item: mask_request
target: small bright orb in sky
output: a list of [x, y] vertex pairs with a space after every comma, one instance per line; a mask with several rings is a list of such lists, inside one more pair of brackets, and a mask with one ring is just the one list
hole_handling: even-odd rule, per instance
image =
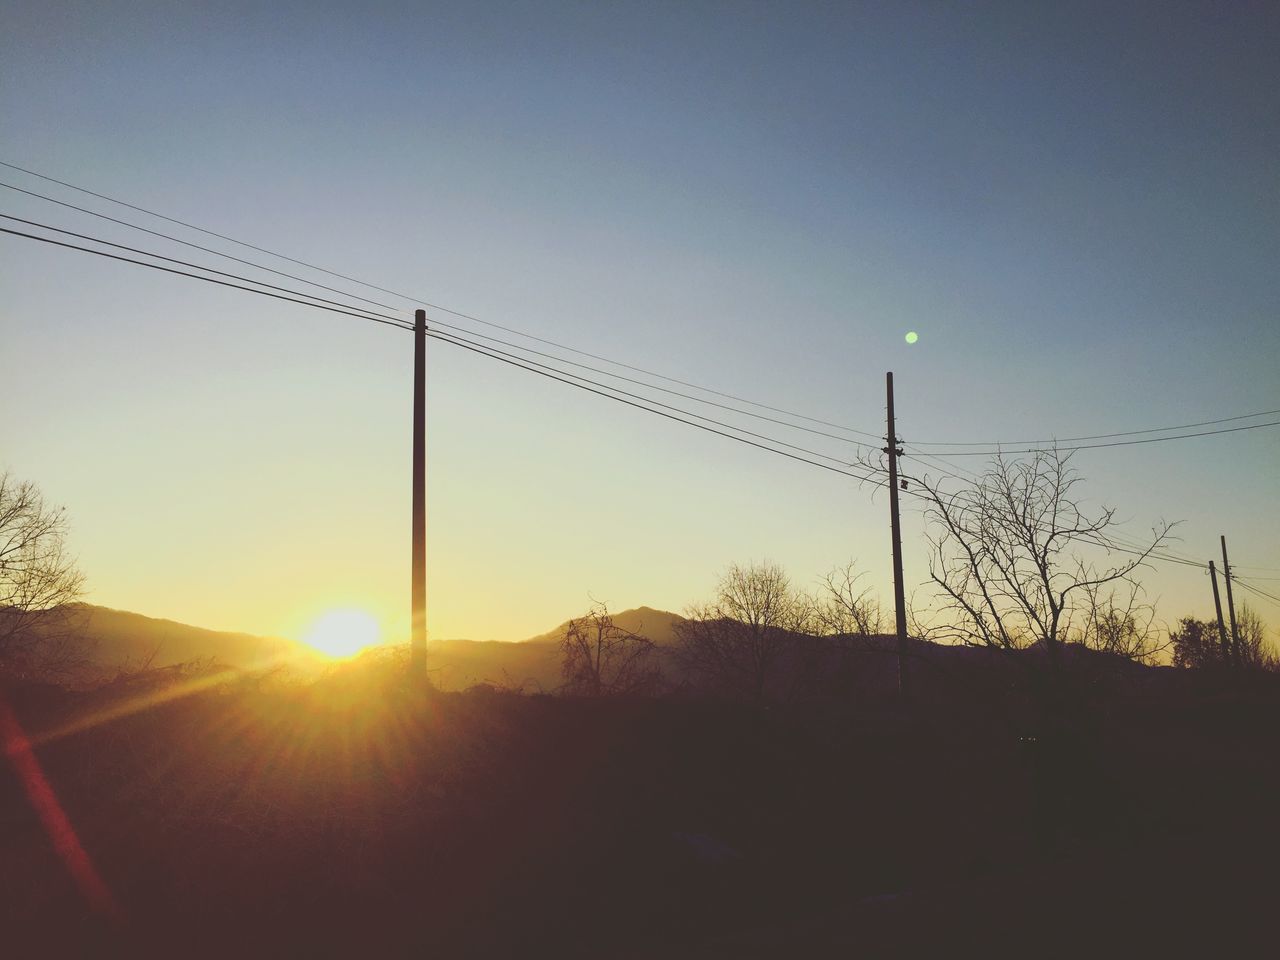
[[918, 338], [918, 334], [914, 331], [910, 331], [905, 335], [905, 339], [908, 344], [913, 344], [917, 342]]
[[353, 656], [365, 649], [376, 645], [380, 639], [380, 627], [376, 619], [364, 611], [353, 609], [339, 609], [324, 614], [312, 625], [303, 638], [305, 643], [317, 651], [334, 658], [344, 658]]

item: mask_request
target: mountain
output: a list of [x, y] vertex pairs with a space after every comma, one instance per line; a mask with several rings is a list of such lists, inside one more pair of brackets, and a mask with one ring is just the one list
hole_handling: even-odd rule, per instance
[[[436, 686], [444, 690], [464, 689], [475, 684], [486, 683], [502, 686], [522, 687], [528, 691], [553, 691], [561, 685], [561, 644], [571, 621], [565, 621], [554, 629], [520, 642], [453, 640], [430, 641], [428, 645], [428, 669]], [[677, 614], [644, 606], [610, 615], [614, 624], [622, 629], [647, 637], [660, 647], [671, 647], [675, 642], [674, 625], [684, 619]]]
[[[252, 669], [278, 664], [309, 668], [323, 661], [307, 646], [290, 639], [208, 629], [101, 606], [77, 604], [72, 626], [92, 667], [85, 671], [85, 677], [150, 666], [155, 669], [207, 658], [225, 667]], [[560, 645], [570, 620], [553, 629], [524, 641], [513, 642], [454, 639], [428, 641], [428, 669], [435, 685], [444, 690], [457, 690], [481, 683], [548, 691], [560, 686]], [[622, 628], [648, 637], [661, 647], [674, 643], [673, 625], [683, 619], [675, 614], [646, 607], [616, 613], [612, 619]]]
[[[610, 615], [614, 625], [624, 630], [647, 638], [660, 647], [674, 646], [675, 640], [674, 628], [676, 624], [683, 622], [684, 618], [677, 614], [644, 606]], [[571, 621], [566, 621], [554, 629], [524, 642], [529, 643], [553, 642], [558, 644], [564, 637]]]
[[98, 667], [106, 670], [135, 669], [145, 666], [163, 667], [195, 660], [212, 658], [217, 664], [244, 669], [261, 667], [284, 660], [314, 659], [314, 654], [302, 644], [285, 638], [256, 636], [248, 633], [210, 630], [177, 622], [89, 604], [78, 604], [71, 620], [72, 628], [83, 643], [84, 654]]

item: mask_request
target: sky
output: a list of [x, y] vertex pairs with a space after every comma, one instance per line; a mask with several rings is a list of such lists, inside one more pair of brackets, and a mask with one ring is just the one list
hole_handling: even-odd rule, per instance
[[[1280, 9], [1271, 4], [230, 3], [0, 2], [0, 159], [403, 294], [356, 287], [0, 167], [0, 180], [369, 296], [407, 318], [425, 301], [666, 375], [874, 434], [884, 433], [884, 372], [894, 371], [899, 432], [907, 441], [1007, 441], [1131, 431], [1280, 409]], [[0, 465], [65, 507], [91, 602], [211, 627], [296, 636], [332, 607], [366, 609], [397, 637], [408, 628], [412, 337], [406, 332], [0, 235]], [[854, 559], [884, 600], [892, 598], [887, 500], [868, 485], [653, 416], [434, 341], [428, 355], [428, 626], [431, 637], [523, 639], [603, 601], [618, 610], [643, 604], [674, 610], [707, 598], [728, 563], [773, 559], [801, 586]], [[1239, 574], [1280, 589], [1280, 428], [1076, 452], [1087, 503], [1114, 507], [1128, 538], [1176, 520], [1177, 553], [1207, 562], [1225, 533]], [[214, 258], [0, 187], [1, 212], [176, 256]], [[1213, 612], [1207, 575], [1190, 567], [1158, 563], [1143, 579], [1164, 620]], [[908, 593], [927, 580], [922, 520], [907, 501], [902, 535]], [[750, 428], [842, 459], [857, 456], [851, 445], [757, 421]], [[516, 339], [429, 308], [429, 317]], [[1277, 625], [1280, 608], [1258, 600], [1257, 611]]]

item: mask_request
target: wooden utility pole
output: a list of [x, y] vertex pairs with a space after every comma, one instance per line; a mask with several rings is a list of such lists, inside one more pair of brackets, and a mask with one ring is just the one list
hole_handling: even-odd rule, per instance
[[1231, 653], [1224, 623], [1216, 572], [1214, 561], [1210, 560], [1208, 566], [1212, 584], [1218, 630], [1224, 664], [1231, 664]]
[[1241, 666], [1240, 659], [1239, 639], [1236, 615], [1234, 607], [1231, 574], [1229, 565], [1225, 535], [1221, 535], [1220, 539], [1223, 559], [1223, 572], [1226, 588], [1229, 615], [1231, 630], [1231, 648], [1233, 665], [1237, 667]]
[[904, 700], [908, 699], [910, 691], [906, 620], [902, 562], [899, 505], [898, 457], [901, 453], [895, 431], [893, 372], [886, 372], [887, 405], [887, 446], [883, 448], [888, 457], [890, 510], [898, 667], [900, 694]]
[[425, 452], [425, 356], [427, 327], [425, 310], [420, 309], [415, 312], [414, 341], [414, 370], [412, 448], [412, 550], [411, 589], [412, 619], [410, 669], [415, 678], [425, 677], [426, 653], [426, 581], [425, 558], [426, 551]]

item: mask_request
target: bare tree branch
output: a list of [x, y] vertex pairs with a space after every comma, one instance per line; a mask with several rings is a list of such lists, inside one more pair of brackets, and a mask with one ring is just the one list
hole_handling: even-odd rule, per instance
[[930, 634], [942, 633], [963, 643], [1009, 650], [1042, 646], [1053, 661], [1064, 643], [1075, 642], [1147, 662], [1161, 651], [1150, 608], [1140, 602], [1141, 590], [1136, 574], [1153, 552], [1169, 538], [1170, 525], [1157, 526], [1148, 545], [1135, 550], [1124, 560], [1100, 567], [1088, 556], [1100, 550], [1116, 555], [1106, 533], [1116, 524], [1114, 510], [1104, 507], [1088, 515], [1075, 489], [1081, 480], [1066, 456], [1056, 450], [1037, 451], [1027, 460], [1010, 460], [998, 455], [975, 481], [956, 490], [944, 489], [942, 480], [913, 478], [925, 497], [930, 551], [929, 572], [936, 591]]
[[65, 548], [67, 526], [64, 509], [47, 506], [37, 488], [29, 482], [18, 482], [7, 472], [0, 474], [0, 668], [12, 672], [64, 672], [74, 666], [78, 656], [77, 643], [79, 609], [75, 604], [83, 592], [83, 578]]

